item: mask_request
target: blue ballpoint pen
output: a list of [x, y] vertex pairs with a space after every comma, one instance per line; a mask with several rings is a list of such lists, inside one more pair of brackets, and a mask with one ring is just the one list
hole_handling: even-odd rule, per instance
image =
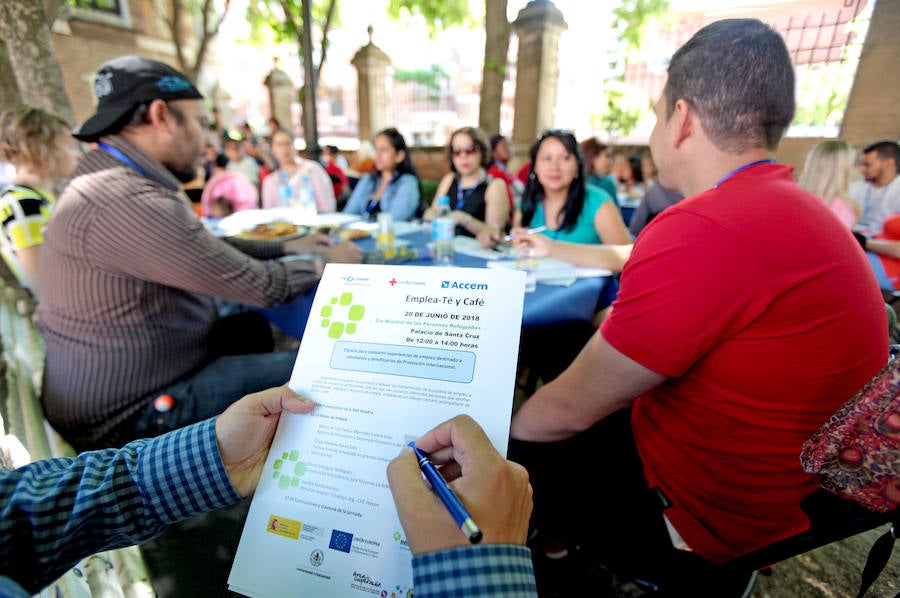
[[416, 456], [420, 469], [457, 524], [472, 544], [478, 544], [484, 536], [458, 498], [437, 470], [426, 453], [418, 449], [414, 441], [409, 443]]

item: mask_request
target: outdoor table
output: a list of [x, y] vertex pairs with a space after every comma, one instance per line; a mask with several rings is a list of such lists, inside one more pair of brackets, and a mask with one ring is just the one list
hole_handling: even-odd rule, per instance
[[[591, 321], [596, 311], [610, 305], [619, 287], [614, 277], [604, 277], [580, 278], [569, 286], [557, 286], [538, 283], [535, 291], [524, 296], [522, 327], [536, 327], [574, 321]], [[279, 305], [258, 310], [282, 331], [296, 338], [301, 338], [311, 308], [314, 292], [307, 292]], [[396, 237], [407, 241], [418, 250], [418, 258], [398, 265], [413, 265], [428, 266], [432, 265], [426, 245], [430, 240], [429, 233], [422, 231], [417, 231]], [[433, 266], [438, 267], [462, 267], [485, 268], [488, 260], [457, 253], [453, 258], [451, 266]], [[374, 249], [374, 239], [367, 238], [355, 242], [364, 250]]]

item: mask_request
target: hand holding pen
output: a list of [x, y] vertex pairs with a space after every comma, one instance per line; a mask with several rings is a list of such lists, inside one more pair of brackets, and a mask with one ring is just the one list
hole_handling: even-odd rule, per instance
[[528, 235], [532, 235], [544, 232], [547, 228], [547, 226], [544, 225], [536, 227], [527, 229], [516, 228], [511, 231], [511, 234], [506, 235], [503, 239], [504, 242], [510, 242], [516, 240], [516, 236]]
[[[428, 454], [433, 463], [440, 465], [440, 473], [484, 537], [482, 543], [525, 545], [532, 506], [532, 491], [524, 468], [503, 458], [493, 447], [481, 428], [469, 416], [461, 415], [441, 424], [416, 441], [417, 448]], [[387, 467], [388, 480], [411, 551], [415, 555], [469, 545], [470, 539], [457, 522], [459, 513], [454, 514], [424, 480], [417, 457], [411, 448], [407, 447]]]
[[543, 226], [531, 229], [514, 229], [509, 237], [513, 240], [513, 246], [518, 253], [522, 255], [527, 255], [531, 257], [546, 257], [551, 255], [554, 242], [550, 237], [540, 234], [547, 228]]

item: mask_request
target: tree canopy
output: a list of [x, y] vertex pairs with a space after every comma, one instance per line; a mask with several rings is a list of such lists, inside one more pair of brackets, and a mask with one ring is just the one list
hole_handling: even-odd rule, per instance
[[404, 10], [408, 11], [410, 14], [423, 16], [428, 27], [429, 33], [432, 37], [439, 31], [455, 25], [464, 25], [472, 23], [468, 0], [389, 0], [387, 10], [389, 15], [393, 18], [399, 18]]

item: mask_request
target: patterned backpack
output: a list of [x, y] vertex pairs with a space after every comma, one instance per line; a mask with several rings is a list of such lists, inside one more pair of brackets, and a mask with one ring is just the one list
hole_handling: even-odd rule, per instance
[[863, 595], [888, 561], [894, 541], [900, 533], [900, 417], [900, 357], [890, 361], [877, 376], [840, 409], [804, 444], [800, 459], [804, 469], [810, 473], [818, 475], [820, 484], [829, 491], [858, 503], [869, 510], [881, 513], [892, 513], [893, 528], [876, 541], [871, 550], [863, 572], [859, 596]]

